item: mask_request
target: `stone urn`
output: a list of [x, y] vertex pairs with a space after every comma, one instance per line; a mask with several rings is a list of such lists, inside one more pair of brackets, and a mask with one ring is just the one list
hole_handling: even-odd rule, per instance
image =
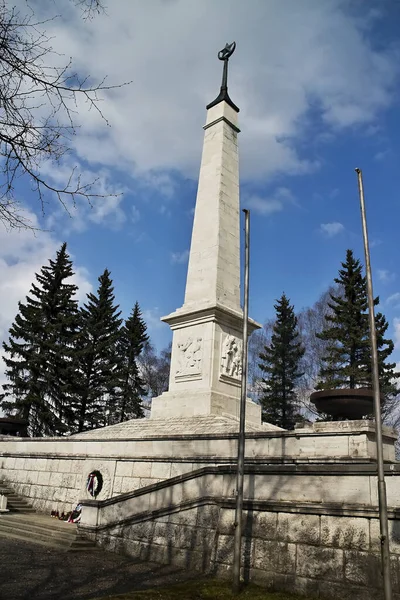
[[336, 420], [358, 420], [370, 415], [373, 413], [373, 390], [368, 388], [358, 388], [354, 389], [346, 388], [341, 389], [336, 389], [320, 391], [312, 393], [310, 397], [311, 402], [314, 403], [318, 412], [327, 414], [331, 416]]

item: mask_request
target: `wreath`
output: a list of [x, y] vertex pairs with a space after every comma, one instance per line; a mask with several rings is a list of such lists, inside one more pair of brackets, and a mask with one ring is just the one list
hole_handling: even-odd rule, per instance
[[88, 492], [92, 497], [96, 498], [102, 490], [103, 484], [103, 478], [101, 474], [98, 470], [94, 470], [89, 474], [86, 487]]

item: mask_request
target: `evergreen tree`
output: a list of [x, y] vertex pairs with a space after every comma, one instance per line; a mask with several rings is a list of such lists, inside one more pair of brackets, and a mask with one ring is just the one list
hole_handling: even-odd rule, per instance
[[260, 354], [260, 358], [263, 362], [259, 365], [264, 374], [263, 381], [263, 394], [260, 400], [262, 408], [262, 414], [263, 420], [286, 429], [293, 429], [297, 415], [295, 385], [297, 380], [301, 375], [299, 364], [304, 353], [304, 349], [298, 340], [297, 319], [287, 297], [284, 293], [274, 306], [276, 313], [276, 319], [273, 329], [270, 346], [264, 346], [264, 352]]
[[11, 328], [9, 342], [4, 342], [6, 373], [9, 383], [4, 384], [5, 397], [0, 404], [5, 412], [24, 419], [28, 422], [28, 431], [32, 436], [47, 435], [56, 435], [67, 432], [71, 425], [70, 401], [74, 375], [73, 349], [77, 333], [77, 302], [74, 297], [78, 286], [64, 281], [73, 275], [72, 263], [67, 253], [65, 242], [57, 253], [56, 260], [50, 260], [48, 266], [44, 266], [36, 276], [37, 284], [33, 283], [25, 303], [19, 302], [19, 311]]
[[146, 333], [147, 327], [142, 317], [138, 302], [137, 301], [130, 315], [121, 330], [118, 347], [120, 358], [120, 387], [118, 401], [113, 420], [121, 422], [128, 419], [142, 417], [144, 416], [141, 397], [145, 394], [144, 383], [139, 373], [138, 364], [138, 359], [145, 345], [149, 339]]
[[88, 301], [80, 310], [80, 333], [76, 353], [78, 369], [74, 403], [76, 426], [77, 432], [108, 424], [108, 414], [113, 412], [113, 405], [117, 396], [120, 373], [120, 364], [117, 345], [119, 338], [121, 323], [119, 307], [114, 305], [115, 299], [110, 272], [106, 269], [99, 279], [99, 286], [96, 294], [88, 293]]
[[[316, 389], [372, 387], [371, 362], [371, 350], [369, 332], [367, 284], [360, 261], [355, 259], [352, 251], [347, 249], [346, 258], [335, 281], [340, 287], [341, 294], [330, 294], [331, 301], [329, 305], [333, 313], [325, 315], [326, 328], [317, 336], [327, 343], [326, 352], [320, 372], [320, 380]], [[375, 317], [378, 352], [378, 368], [380, 377], [381, 391], [384, 395], [389, 396], [397, 393], [397, 387], [394, 381], [400, 375], [394, 371], [395, 363], [386, 363], [394, 347], [392, 340], [385, 338], [388, 324], [383, 314], [378, 312]], [[374, 305], [380, 304], [378, 296], [374, 301]]]

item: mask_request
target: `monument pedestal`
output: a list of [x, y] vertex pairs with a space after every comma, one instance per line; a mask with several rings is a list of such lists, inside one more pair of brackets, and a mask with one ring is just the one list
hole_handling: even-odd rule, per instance
[[[184, 307], [162, 319], [171, 326], [173, 333], [173, 345], [169, 386], [169, 391], [152, 400], [151, 419], [215, 415], [239, 418], [241, 389], [241, 375], [243, 314], [241, 310], [236, 311], [220, 305], [215, 305], [196, 310], [188, 310]], [[246, 421], [261, 425], [261, 407], [248, 399], [246, 410]], [[249, 333], [259, 326], [254, 321], [249, 320]]]

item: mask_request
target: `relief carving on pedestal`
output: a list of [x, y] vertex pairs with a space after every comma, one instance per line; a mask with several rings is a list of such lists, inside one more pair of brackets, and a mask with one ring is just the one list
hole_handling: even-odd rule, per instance
[[242, 371], [242, 345], [241, 341], [231, 334], [228, 334], [225, 339], [222, 345], [221, 362], [221, 371], [222, 375], [236, 378], [240, 378]]
[[180, 376], [200, 374], [201, 373], [202, 353], [202, 338], [200, 337], [195, 338], [189, 337], [185, 340], [177, 344], [178, 352], [178, 366], [176, 370], [176, 376]]

